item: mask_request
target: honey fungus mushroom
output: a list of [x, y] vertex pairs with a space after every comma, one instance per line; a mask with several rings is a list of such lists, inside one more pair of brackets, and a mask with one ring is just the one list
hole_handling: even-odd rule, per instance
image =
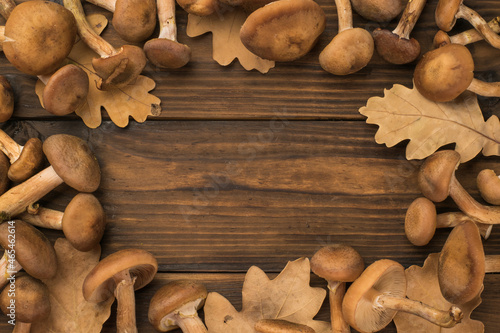
[[324, 30], [326, 20], [324, 11], [314, 0], [281, 0], [272, 2], [256, 10], [248, 16], [240, 31], [240, 39], [247, 49], [256, 55], [264, 59], [283, 62], [296, 60], [308, 53], [316, 43], [319, 37]]
[[425, 304], [406, 298], [406, 279], [404, 266], [394, 261], [387, 259], [381, 259], [368, 266], [358, 279], [353, 282], [346, 292], [342, 306], [345, 319], [352, 327], [360, 332], [377, 332], [388, 325], [398, 311], [408, 312], [423, 318], [436, 325], [449, 328], [454, 326], [461, 321], [463, 314], [459, 307], [453, 306], [447, 310], [439, 310]]
[[360, 70], [366, 66], [372, 58], [374, 50], [374, 42], [370, 33], [364, 29], [360, 28], [353, 28], [352, 13], [350, 2], [349, 0], [335, 0], [338, 15], [339, 25], [339, 29], [338, 33], [326, 47], [322, 51], [319, 56], [319, 63], [324, 70], [335, 75], [346, 75], [354, 73]]
[[14, 182], [22, 182], [32, 176], [41, 169], [44, 159], [41, 140], [37, 138], [29, 138], [23, 146], [20, 145], [11, 138], [8, 134], [1, 130], [0, 131], [0, 150], [8, 157], [11, 164], [8, 171], [8, 178]]
[[476, 181], [478, 189], [483, 199], [487, 202], [494, 205], [500, 205], [500, 179], [497, 175], [494, 170], [488, 169], [483, 169], [478, 173]]
[[[467, 45], [479, 41], [484, 40], [484, 36], [479, 33], [476, 29], [468, 29], [470, 30], [463, 31], [454, 35], [450, 36], [445, 32], [443, 30], [439, 30], [435, 35], [433, 42], [433, 46], [436, 48], [450, 43], [455, 44]], [[489, 27], [496, 33], [500, 33], [500, 26], [499, 22], [500, 20], [500, 16], [498, 16], [488, 22]]]
[[276, 319], [262, 319], [257, 321], [254, 327], [255, 330], [260, 333], [315, 333], [315, 330], [308, 326], [284, 320]]
[[4, 122], [10, 119], [13, 113], [14, 109], [14, 92], [9, 82], [5, 76], [0, 75], [0, 122]]
[[98, 303], [105, 301], [114, 295], [117, 302], [117, 333], [137, 333], [136, 321], [135, 300], [134, 291], [139, 289], [145, 286], [152, 281], [157, 271], [158, 266], [157, 261], [151, 253], [141, 249], [126, 249], [114, 253], [101, 260], [89, 273], [86, 277], [83, 283], [83, 296], [88, 301]]
[[177, 0], [177, 3], [187, 12], [194, 15], [199, 16], [207, 16], [212, 14], [216, 12], [219, 8], [219, 4], [218, 0]]
[[404, 0], [351, 0], [352, 6], [356, 12], [364, 18], [370, 21], [381, 22], [388, 22], [392, 20], [398, 16], [402, 12], [408, 2]]

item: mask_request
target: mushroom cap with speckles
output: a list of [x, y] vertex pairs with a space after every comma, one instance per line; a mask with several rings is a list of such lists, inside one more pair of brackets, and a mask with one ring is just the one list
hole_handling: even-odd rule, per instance
[[157, 9], [155, 0], [117, 0], [115, 6], [115, 10], [112, 21], [112, 25], [120, 36], [125, 40], [131, 42], [141, 42], [147, 39], [154, 32], [156, 25], [156, 11]]
[[418, 181], [420, 189], [423, 195], [434, 202], [440, 202], [446, 199], [449, 195], [451, 182], [455, 172], [460, 162], [460, 154], [453, 150], [443, 150], [434, 153], [425, 159], [421, 166], [418, 175]]
[[434, 235], [436, 230], [437, 212], [434, 203], [425, 197], [419, 197], [412, 202], [408, 208], [405, 218], [405, 233], [408, 239], [413, 245], [420, 246], [427, 245]]
[[435, 14], [435, 21], [437, 26], [442, 30], [447, 32], [451, 30], [455, 24], [456, 20], [456, 15], [458, 11], [460, 6], [463, 2], [463, 0], [439, 0], [439, 1], [436, 7]]
[[355, 280], [364, 270], [364, 261], [360, 254], [355, 249], [350, 246], [342, 244], [335, 244], [323, 247], [315, 253], [311, 259], [311, 270], [317, 275], [328, 281], [351, 282]]

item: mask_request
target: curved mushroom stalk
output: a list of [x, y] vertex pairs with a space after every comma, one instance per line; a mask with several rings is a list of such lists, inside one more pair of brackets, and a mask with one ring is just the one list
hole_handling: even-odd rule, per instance
[[132, 278], [128, 270], [126, 270], [116, 274], [114, 279], [116, 286], [114, 293], [117, 303], [117, 333], [137, 333], [136, 321], [135, 298], [134, 286], [136, 278]]
[[364, 29], [360, 28], [353, 28], [352, 12], [351, 5], [349, 0], [335, 0], [337, 8], [339, 24], [339, 32], [319, 55], [319, 61], [322, 68], [328, 72], [337, 75], [346, 75], [354, 73], [360, 70], [366, 66], [372, 58], [374, 50], [374, 42], [370, 33]]
[[[452, 36], [450, 36], [445, 32], [443, 30], [439, 30], [436, 34], [433, 41], [433, 46], [436, 48], [450, 43], [457, 44], [465, 45], [473, 43], [484, 40], [484, 36], [479, 33], [476, 29], [470, 29]], [[496, 33], [500, 33], [500, 16], [498, 16], [488, 22], [489, 27]]]

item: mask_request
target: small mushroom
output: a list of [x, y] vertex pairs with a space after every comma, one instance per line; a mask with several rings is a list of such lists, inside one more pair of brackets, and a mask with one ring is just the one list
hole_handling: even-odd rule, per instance
[[6, 57], [19, 71], [32, 75], [43, 75], [53, 73], [67, 57], [73, 46], [77, 31], [75, 20], [72, 14], [61, 5], [48, 1], [27, 1], [15, 6], [5, 24], [5, 40], [3, 44], [3, 50]]
[[28, 179], [22, 183], [12, 188], [0, 196], [0, 216], [3, 221], [19, 214], [63, 182], [80, 192], [84, 192], [88, 193], [93, 192], [99, 187], [101, 177], [99, 165], [96, 158], [85, 141], [75, 136], [64, 134], [56, 134], [47, 138], [43, 144], [43, 150], [48, 160], [51, 165]]
[[367, 30], [360, 28], [353, 28], [352, 14], [351, 5], [349, 0], [335, 0], [337, 8], [339, 24], [339, 32], [319, 55], [319, 63], [324, 70], [335, 75], [346, 75], [354, 73], [360, 70], [366, 66], [372, 58], [374, 50], [374, 43], [373, 38]]
[[96, 197], [89, 193], [79, 193], [72, 199], [63, 212], [43, 207], [38, 208], [34, 214], [27, 212], [21, 213], [18, 217], [24, 221], [39, 227], [62, 230], [65, 236], [75, 249], [84, 252], [92, 250], [101, 240], [105, 230], [106, 224], [106, 217], [102, 206]]
[[392, 20], [398, 16], [403, 10], [407, 2], [406, 0], [351, 0], [353, 8], [356, 12], [364, 18], [370, 21], [381, 22], [388, 22]]
[[414, 38], [410, 38], [410, 34], [419, 18], [427, 0], [413, 0], [408, 2], [396, 28], [392, 32], [386, 29], [377, 28], [372, 33], [376, 48], [379, 55], [388, 62], [395, 64], [406, 64], [415, 60], [420, 54], [420, 43]]
[[12, 0], [0, 0], [0, 15], [6, 19], [9, 17], [16, 5], [14, 1]]
[[406, 298], [406, 279], [404, 266], [394, 261], [387, 259], [381, 259], [368, 266], [358, 279], [353, 282], [346, 292], [343, 303], [343, 313], [346, 320], [352, 327], [360, 332], [377, 332], [388, 325], [399, 310], [416, 315], [438, 326], [449, 328], [454, 326], [461, 321], [463, 314], [459, 307], [453, 306], [448, 310], [439, 310], [423, 303]]
[[98, 84], [99, 88], [105, 90], [115, 87], [122, 87], [135, 81], [145, 67], [147, 59], [141, 47], [130, 45], [124, 45], [118, 50], [98, 35], [94, 31], [86, 19], [80, 0], [64, 0], [64, 6], [73, 13], [77, 23], [78, 32], [83, 41], [101, 57], [92, 59], [92, 65], [98, 76], [102, 79]]
[[128, 333], [137, 332], [135, 306], [135, 299], [134, 290], [137, 290], [145, 286], [152, 281], [157, 271], [158, 266], [157, 261], [151, 253], [141, 249], [125, 249], [114, 253], [101, 260], [89, 273], [86, 277], [83, 283], [83, 295], [86, 300], [92, 302], [99, 303], [107, 300], [114, 295], [117, 302], [117, 333]]
[[9, 82], [5, 76], [0, 75], [0, 122], [5, 122], [10, 119], [13, 113], [14, 109], [14, 92]]
[[4, 289], [0, 295], [0, 307], [3, 313], [8, 316], [11, 314], [15, 317], [15, 328], [13, 332], [20, 333], [29, 333], [32, 325], [47, 318], [51, 312], [50, 295], [48, 288], [43, 282], [28, 275], [24, 274], [16, 277], [12, 285]]
[[[454, 227], [471, 219], [468, 216], [459, 212], [454, 212], [437, 214], [435, 204], [425, 197], [419, 197], [410, 204], [405, 217], [405, 233], [408, 239], [413, 245], [420, 246], [427, 245], [434, 235], [436, 228], [447, 228]], [[476, 223], [484, 239], [489, 238], [492, 228], [491, 224]]]
[[[436, 48], [450, 43], [457, 44], [465, 45], [480, 41], [485, 38], [475, 29], [470, 29], [452, 36], [450, 36], [445, 32], [443, 30], [439, 30], [436, 34], [433, 40], [433, 46]], [[496, 33], [500, 33], [500, 26], [499, 22], [500, 20], [500, 16], [498, 16], [488, 22], [488, 24], [492, 30]]]
[[145, 40], [153, 33], [156, 26], [156, 5], [154, 0], [88, 0], [86, 1], [101, 7], [113, 13], [112, 24], [119, 36], [129, 42], [141, 42]]
[[264, 333], [315, 333], [315, 330], [308, 326], [284, 320], [276, 319], [262, 319], [257, 321], [254, 328], [257, 332]]
[[352, 282], [364, 271], [364, 260], [356, 250], [348, 245], [340, 244], [335, 244], [323, 247], [315, 253], [311, 259], [311, 270], [317, 275], [324, 279], [328, 282], [330, 310], [332, 328], [332, 332], [337, 333], [343, 333], [350, 332], [349, 326], [344, 319], [342, 313], [342, 302], [346, 288], [346, 282]]
[[479, 189], [480, 193], [484, 200], [491, 204], [496, 205], [500, 205], [500, 178], [496, 174], [494, 170], [488, 169], [484, 169], [479, 172], [476, 180], [478, 189]]
[[443, 150], [430, 155], [421, 165], [418, 176], [418, 181], [422, 194], [429, 199], [435, 202], [440, 202], [450, 196], [461, 210], [473, 221], [486, 224], [500, 224], [500, 208], [495, 206], [486, 206], [481, 204], [471, 197], [469, 193], [465, 190], [455, 177], [455, 171], [460, 162], [460, 154], [452, 150]]
[[319, 37], [324, 30], [326, 20], [324, 11], [314, 0], [281, 0], [272, 2], [256, 10], [248, 16], [240, 30], [240, 39], [247, 49], [256, 55], [264, 59], [276, 61], [293, 61], [303, 56], [309, 52], [316, 43]]
[[187, 12], [194, 15], [199, 16], [206, 16], [210, 15], [214, 13], [219, 9], [219, 5], [218, 0], [177, 0], [177, 3]]
[[476, 12], [463, 4], [463, 0], [439, 0], [435, 13], [435, 20], [438, 28], [446, 32], [450, 31], [455, 25], [457, 18], [465, 19], [471, 23], [478, 32], [482, 35], [486, 41], [496, 48], [500, 48], [500, 36], [493, 31], [485, 20]]
[[177, 40], [177, 31], [175, 11], [175, 0], [157, 0], [157, 9], [160, 27], [160, 32], [158, 38], [151, 39], [145, 43], [144, 48], [145, 53], [150, 62], [161, 68], [178, 68], [182, 67], [188, 63], [191, 57], [191, 49], [187, 45], [179, 43]]
[[438, 262], [438, 278], [442, 296], [449, 302], [453, 304], [464, 304], [470, 301], [478, 295], [483, 287], [483, 282], [485, 274], [485, 256], [482, 241], [477, 227], [473, 222], [469, 221], [457, 226], [452, 230], [445, 243], [440, 254]]
[[165, 332], [173, 330], [178, 327], [185, 333], [198, 333], [207, 332], [207, 329], [199, 317], [197, 311], [204, 305], [207, 294], [205, 286], [197, 282], [188, 280], [175, 280], [167, 284], [158, 290], [150, 301], [148, 316], [150, 322], [157, 331], [161, 332]]
[[[29, 224], [19, 220], [5, 222], [0, 225], [0, 245], [4, 250], [4, 255], [0, 261], [0, 287], [5, 285], [15, 273], [22, 268], [31, 276], [38, 279], [49, 279], [55, 276], [57, 269], [57, 260], [55, 251], [51, 243], [42, 232]], [[16, 235], [14, 239], [12, 235]]]

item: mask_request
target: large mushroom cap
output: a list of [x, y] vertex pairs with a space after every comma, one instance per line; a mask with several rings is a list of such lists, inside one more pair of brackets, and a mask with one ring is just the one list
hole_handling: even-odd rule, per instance
[[52, 166], [57, 174], [63, 179], [65, 183], [81, 192], [94, 192], [99, 186], [101, 177], [99, 165], [96, 158], [85, 141], [75, 136], [64, 134], [57, 134], [49, 137], [43, 142], [43, 150], [49, 162]]
[[157, 261], [151, 253], [141, 249], [125, 249], [114, 253], [101, 260], [87, 276], [84, 281], [83, 286], [83, 295], [86, 300], [98, 303], [106, 300], [114, 294], [114, 290], [117, 282], [114, 280], [114, 276], [124, 271], [129, 271], [131, 277], [136, 278], [134, 288], [136, 290], [140, 289], [152, 281], [157, 271], [158, 266]]
[[301, 57], [310, 51], [325, 28], [325, 14], [322, 8], [313, 0], [282, 0], [272, 2], [258, 9], [248, 16], [240, 31], [240, 38], [243, 44], [253, 53], [262, 58], [277, 61], [292, 61]]
[[406, 6], [407, 2], [406, 0], [351, 0], [352, 6], [355, 11], [364, 18], [370, 21], [381, 22], [388, 22], [392, 20], [398, 16]]
[[8, 171], [8, 175], [9, 179], [15, 182], [21, 182], [27, 179], [35, 174], [41, 168], [44, 161], [44, 156], [42, 148], [42, 143], [40, 139], [36, 138], [30, 138], [25, 144], [18, 159], [14, 162], [13, 162]]
[[415, 60], [420, 54], [420, 44], [416, 39], [412, 38], [409, 39], [403, 38], [389, 30], [377, 28], [372, 33], [376, 48], [379, 55], [388, 62], [395, 64], [406, 64]]
[[350, 246], [342, 244], [336, 244], [323, 247], [315, 253], [311, 259], [311, 270], [317, 275], [328, 281], [351, 282], [355, 280], [364, 270], [364, 261], [360, 254], [355, 249]]
[[436, 229], [437, 215], [434, 203], [425, 197], [419, 197], [412, 202], [408, 208], [405, 218], [405, 233], [409, 241], [416, 246], [422, 246], [428, 244], [434, 235]]
[[383, 259], [375, 262], [366, 268], [359, 278], [353, 282], [346, 292], [343, 303], [343, 313], [346, 320], [353, 328], [361, 332], [377, 332], [386, 326], [391, 322], [397, 311], [390, 309], [386, 309], [374, 303], [378, 295], [382, 294], [397, 297], [406, 297], [406, 280], [404, 267], [400, 264], [392, 260], [387, 259]]
[[9, 228], [14, 227], [16, 237], [15, 248], [16, 259], [18, 262], [28, 274], [38, 279], [49, 279], [55, 276], [57, 269], [57, 260], [55, 251], [50, 241], [45, 237], [43, 233], [31, 225], [20, 220], [13, 221], [0, 224], [0, 245], [6, 250], [10, 244], [8, 236], [11, 234]]
[[455, 24], [456, 20], [456, 15], [463, 0], [439, 0], [439, 1], [436, 7], [435, 14], [435, 21], [437, 26], [442, 30], [447, 32], [451, 30]]
[[4, 76], [0, 75], [0, 122], [4, 122], [10, 119], [13, 113], [14, 109], [14, 93], [12, 87], [9, 82]]
[[483, 282], [485, 274], [485, 256], [480, 234], [477, 225], [471, 221], [467, 221], [455, 227], [450, 234], [439, 256], [438, 269], [438, 277], [439, 283], [443, 297], [451, 303], [459, 305], [467, 303], [479, 294], [483, 286]]
[[16, 6], [7, 21], [5, 27], [5, 35], [10, 40], [3, 43], [4, 54], [7, 58], [18, 70], [31, 75], [40, 75], [49, 74], [55, 71], [70, 52], [74, 44], [77, 32], [76, 21], [71, 12], [60, 5], [49, 1], [26, 1]]
[[196, 310], [202, 307], [207, 296], [207, 290], [205, 286], [195, 281], [187, 280], [176, 280], [166, 284], [156, 292], [150, 302], [148, 316], [150, 323], [159, 331], [165, 332], [177, 327], [175, 324], [169, 324], [165, 317], [184, 306], [192, 302]]
[[449, 196], [451, 182], [455, 172], [460, 162], [460, 155], [458, 152], [451, 150], [442, 150], [434, 153], [425, 159], [421, 166], [418, 175], [418, 181], [420, 189], [423, 195], [434, 202], [440, 202], [445, 200]]
[[72, 245], [78, 250], [84, 252], [92, 250], [101, 240], [105, 230], [106, 222], [105, 214], [102, 206], [96, 197], [89, 193], [78, 193], [71, 201], [65, 209], [62, 220], [62, 227], [65, 236]]
[[190, 61], [191, 55], [191, 50], [189, 46], [175, 41], [164, 38], [155, 38], [146, 42], [144, 46], [144, 51], [149, 61], [156, 66], [163, 68], [168, 68], [173, 69], [182, 67]]
[[115, 10], [112, 21], [112, 25], [120, 36], [125, 40], [131, 42], [140, 42], [145, 40], [153, 33], [156, 26], [156, 2], [153, 0], [117, 0], [115, 6]]
[[474, 77], [474, 61], [469, 51], [465, 46], [457, 44], [447, 44], [424, 54], [416, 66], [414, 73], [414, 81], [416, 89], [425, 97], [436, 102], [443, 102], [450, 101], [457, 97], [468, 88]]
[[315, 330], [308, 326], [284, 320], [276, 319], [262, 319], [256, 322], [254, 327], [257, 332], [264, 333], [315, 333]]

